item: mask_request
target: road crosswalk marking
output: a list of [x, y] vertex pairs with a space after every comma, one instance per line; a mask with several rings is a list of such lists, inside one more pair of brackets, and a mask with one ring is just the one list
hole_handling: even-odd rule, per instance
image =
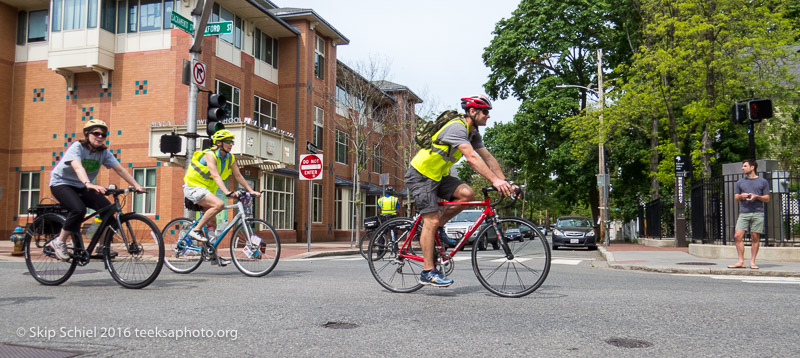
[[730, 275], [716, 275], [694, 274], [674, 274], [680, 276], [704, 277], [719, 280], [737, 280], [746, 283], [766, 283], [789, 284], [793, 284], [800, 285], [800, 278], [792, 277], [781, 277], [759, 276]]

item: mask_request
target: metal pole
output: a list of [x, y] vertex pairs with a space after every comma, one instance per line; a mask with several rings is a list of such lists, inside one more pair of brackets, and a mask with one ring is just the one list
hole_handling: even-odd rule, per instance
[[608, 178], [606, 175], [606, 171], [604, 150], [605, 134], [603, 110], [605, 105], [604, 98], [602, 64], [602, 49], [598, 49], [597, 53], [598, 65], [597, 63], [598, 81], [598, 92], [601, 110], [599, 117], [599, 133], [600, 135], [598, 147], [599, 153], [599, 173], [602, 180], [602, 186], [600, 194], [600, 211], [601, 221], [601, 238], [605, 238], [605, 246], [610, 245], [610, 239], [606, 226], [608, 223]]
[[309, 185], [308, 198], [308, 207], [307, 228], [307, 252], [310, 252], [311, 238], [311, 223], [313, 222], [312, 217], [312, 195], [313, 197], [312, 188], [312, 180], [308, 180]]

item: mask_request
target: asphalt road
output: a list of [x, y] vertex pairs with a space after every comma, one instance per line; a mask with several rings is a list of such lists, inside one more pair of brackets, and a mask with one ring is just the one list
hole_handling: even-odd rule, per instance
[[453, 277], [456, 282], [450, 289], [426, 288], [411, 294], [394, 294], [383, 289], [373, 279], [364, 260], [357, 255], [281, 261], [273, 272], [264, 278], [247, 278], [231, 266], [220, 268], [205, 264], [193, 274], [177, 275], [166, 269], [148, 289], [130, 290], [119, 287], [100, 264], [79, 268], [76, 275], [60, 287], [46, 287], [35, 282], [27, 273], [24, 263], [0, 262], [0, 356], [15, 345], [79, 352], [84, 356], [230, 356], [490, 356], [579, 356], [584, 357], [671, 356], [800, 356], [800, 319], [797, 310], [798, 280], [763, 280], [685, 276], [608, 269], [596, 252], [556, 250], [550, 276], [539, 290], [521, 299], [500, 298], [486, 291], [473, 275], [469, 260], [458, 262]]

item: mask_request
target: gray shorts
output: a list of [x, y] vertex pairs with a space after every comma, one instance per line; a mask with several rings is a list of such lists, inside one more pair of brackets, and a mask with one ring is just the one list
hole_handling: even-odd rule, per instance
[[737, 230], [747, 231], [749, 229], [751, 233], [755, 233], [764, 234], [764, 212], [754, 212], [752, 213], [740, 213], [736, 223], [735, 228]]
[[452, 200], [453, 194], [458, 186], [464, 183], [457, 178], [448, 175], [442, 178], [441, 181], [435, 181], [418, 172], [414, 167], [410, 167], [405, 176], [405, 183], [410, 196], [416, 203], [417, 212], [421, 214], [438, 211], [439, 209], [438, 202], [440, 198], [447, 200]]
[[212, 194], [207, 188], [203, 187], [196, 187], [183, 184], [184, 197], [196, 204], [206, 196]]

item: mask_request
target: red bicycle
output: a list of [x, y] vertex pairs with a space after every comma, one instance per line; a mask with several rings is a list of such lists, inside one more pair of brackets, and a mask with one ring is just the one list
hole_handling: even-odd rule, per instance
[[[480, 217], [476, 221], [459, 240], [456, 246], [448, 253], [436, 233], [435, 263], [438, 270], [448, 275], [453, 271], [455, 264], [453, 257], [462, 249], [472, 235], [477, 235], [472, 248], [472, 264], [473, 270], [480, 283], [490, 292], [503, 297], [523, 297], [533, 292], [541, 286], [549, 273], [551, 256], [549, 245], [545, 237], [532, 222], [518, 217], [497, 217], [496, 207], [506, 198], [502, 197], [493, 203], [487, 193], [497, 190], [493, 187], [486, 187], [482, 189], [485, 199], [481, 201], [455, 202], [440, 202], [439, 206], [467, 206], [484, 207]], [[369, 244], [369, 269], [380, 285], [393, 292], [404, 293], [414, 292], [423, 286], [418, 280], [423, 267], [419, 237], [422, 224], [421, 216], [415, 219], [400, 217], [385, 221], [376, 231]], [[518, 199], [518, 194], [511, 202], [502, 208], [510, 207]], [[488, 225], [479, 230], [485, 220]]]

